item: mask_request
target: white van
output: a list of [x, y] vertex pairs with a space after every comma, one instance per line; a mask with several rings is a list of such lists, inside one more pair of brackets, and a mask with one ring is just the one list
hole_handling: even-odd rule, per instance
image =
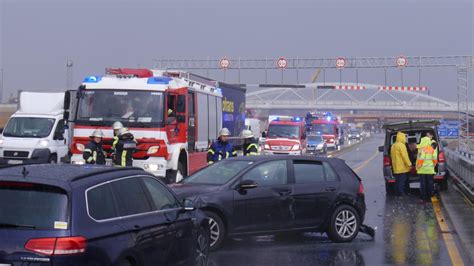
[[62, 159], [67, 157], [69, 149], [68, 135], [65, 131], [64, 114], [64, 101], [65, 93], [49, 93], [27, 92], [21, 92], [19, 99], [19, 109], [10, 118], [4, 128], [0, 138], [0, 165], [43, 163], [59, 163]]

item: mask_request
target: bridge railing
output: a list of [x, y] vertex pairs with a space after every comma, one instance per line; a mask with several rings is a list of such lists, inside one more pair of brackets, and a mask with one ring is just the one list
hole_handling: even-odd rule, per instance
[[451, 176], [458, 185], [469, 198], [473, 201], [474, 197], [474, 154], [468, 154], [448, 149], [446, 151], [446, 162], [448, 166]]

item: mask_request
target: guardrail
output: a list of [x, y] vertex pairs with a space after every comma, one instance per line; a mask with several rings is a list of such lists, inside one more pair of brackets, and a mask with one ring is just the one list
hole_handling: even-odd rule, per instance
[[446, 152], [446, 160], [448, 168], [451, 174], [451, 176], [458, 186], [471, 201], [474, 202], [474, 160], [465, 155], [453, 150], [447, 149]]

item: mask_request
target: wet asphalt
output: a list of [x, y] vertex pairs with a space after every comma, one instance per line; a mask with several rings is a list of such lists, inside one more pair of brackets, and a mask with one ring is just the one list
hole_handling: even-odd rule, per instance
[[353, 242], [340, 244], [331, 242], [325, 234], [309, 233], [283, 239], [277, 238], [273, 235], [232, 239], [228, 240], [223, 248], [210, 254], [209, 265], [327, 265], [452, 265], [450, 257], [445, 243], [439, 226], [431, 203], [425, 204], [419, 203], [416, 189], [411, 190], [412, 194], [405, 197], [386, 196], [382, 168], [382, 154], [377, 152], [377, 147], [382, 144], [383, 139], [381, 135], [375, 135], [360, 145], [338, 156], [356, 171], [364, 182], [367, 210], [364, 223], [376, 229], [375, 240], [361, 232]]

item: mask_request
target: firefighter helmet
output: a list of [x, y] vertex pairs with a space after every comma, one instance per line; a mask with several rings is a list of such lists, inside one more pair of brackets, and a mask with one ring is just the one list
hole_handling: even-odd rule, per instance
[[222, 128], [219, 132], [219, 136], [229, 136], [231, 135], [230, 131], [226, 128]]
[[115, 123], [114, 121], [112, 128], [113, 126], [113, 130], [118, 130], [124, 127], [122, 123], [120, 121], [116, 121]]
[[104, 137], [104, 135], [103, 131], [99, 129], [95, 129], [92, 133], [90, 137], [93, 138], [97, 137], [102, 138]]
[[242, 133], [242, 137], [245, 139], [249, 138], [253, 138], [254, 136], [251, 130], [243, 130]]

